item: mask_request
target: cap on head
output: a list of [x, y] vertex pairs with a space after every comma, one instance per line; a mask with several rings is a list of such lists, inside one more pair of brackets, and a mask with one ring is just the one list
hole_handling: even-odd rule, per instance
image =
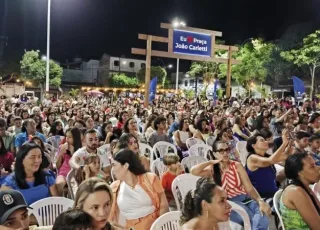
[[19, 191], [13, 190], [8, 190], [4, 191], [0, 191], [0, 225], [4, 224], [5, 222], [12, 213], [17, 210], [22, 208], [26, 208], [28, 207], [26, 202], [23, 196]]

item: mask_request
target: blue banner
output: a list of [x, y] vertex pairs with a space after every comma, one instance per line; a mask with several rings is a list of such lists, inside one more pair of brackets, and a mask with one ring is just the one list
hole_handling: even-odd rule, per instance
[[213, 95], [214, 103], [214, 107], [216, 105], [216, 101], [218, 97], [217, 94], [217, 89], [219, 82], [219, 81], [217, 78], [214, 82], [214, 88]]
[[150, 82], [149, 95], [149, 102], [153, 101], [155, 98], [157, 87], [157, 83], [158, 77], [154, 77]]
[[300, 98], [303, 93], [305, 93], [305, 91], [304, 82], [300, 79], [297, 77], [293, 76], [292, 78], [293, 80], [294, 90], [294, 94], [296, 98]]
[[176, 53], [192, 55], [203, 56], [211, 57], [211, 35], [207, 34], [197, 33], [188, 31], [180, 30], [174, 30], [173, 33], [173, 52]]

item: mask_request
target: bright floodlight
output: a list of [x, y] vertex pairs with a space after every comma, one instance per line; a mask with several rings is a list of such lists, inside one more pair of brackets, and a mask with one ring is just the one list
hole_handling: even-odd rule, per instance
[[174, 21], [173, 24], [174, 27], [178, 27], [180, 23], [178, 21]]
[[125, 65], [126, 63], [126, 61], [124, 61], [121, 63]]
[[186, 25], [186, 23], [182, 21], [180, 22], [180, 26], [185, 27]]
[[168, 68], [172, 68], [173, 66], [174, 65], [170, 64], [169, 63]]
[[44, 55], [42, 55], [41, 58], [42, 61], [46, 61], [47, 59], [48, 58]]

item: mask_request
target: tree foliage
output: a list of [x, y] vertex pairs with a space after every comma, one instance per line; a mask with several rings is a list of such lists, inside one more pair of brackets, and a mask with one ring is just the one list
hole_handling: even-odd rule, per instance
[[282, 52], [281, 55], [284, 59], [289, 61], [300, 67], [305, 66], [309, 68], [311, 80], [311, 87], [310, 96], [312, 99], [315, 83], [315, 73], [316, 69], [320, 66], [320, 30], [318, 30], [313, 33], [309, 35], [305, 38], [303, 40], [303, 45], [301, 48], [293, 49], [289, 51]]
[[[150, 73], [150, 79], [151, 81], [154, 77], [158, 77], [158, 81], [161, 82], [162, 86], [164, 85], [166, 80], [167, 74], [166, 70], [163, 68], [159, 66], [151, 66]], [[145, 68], [143, 68], [139, 70], [137, 74], [137, 79], [138, 77], [139, 82], [145, 82]]]
[[139, 86], [139, 82], [137, 78], [135, 78], [129, 77], [122, 73], [120, 74], [116, 74], [111, 77], [110, 86], [115, 87], [123, 87], [134, 88]]
[[[33, 51], [28, 51], [24, 53], [21, 63], [20, 61], [21, 67], [21, 74], [23, 78], [28, 79], [40, 84], [45, 84], [46, 74], [46, 61], [42, 60], [41, 60], [39, 51], [37, 51], [31, 50]], [[63, 71], [63, 69], [57, 63], [52, 60], [51, 59], [49, 63], [50, 69], [50, 73], [49, 77], [51, 86], [52, 85], [58, 87], [61, 85], [61, 79]]]
[[192, 89], [185, 89], [184, 88], [183, 93], [187, 100], [192, 100], [195, 96], [195, 91]]
[[71, 96], [75, 97], [79, 95], [80, 91], [80, 89], [75, 89], [71, 88], [70, 92], [69, 92]]
[[202, 61], [204, 62], [193, 62], [188, 73], [189, 74], [192, 76], [199, 76], [199, 75], [203, 77], [203, 81], [205, 85], [208, 85], [213, 83], [215, 79], [221, 76], [220, 66], [221, 64], [220, 63], [212, 62], [206, 62]]
[[[238, 52], [234, 54], [234, 59], [241, 60], [241, 64], [232, 65], [232, 78], [236, 80], [240, 84], [244, 85], [244, 86], [248, 85], [249, 81], [253, 80], [264, 81], [268, 73], [265, 65], [270, 61], [271, 53], [274, 48], [274, 44], [270, 43], [266, 43], [261, 40], [263, 39], [257, 39], [253, 40], [251, 44], [247, 44], [240, 48]], [[227, 64], [220, 64], [221, 75], [226, 76], [227, 74]]]

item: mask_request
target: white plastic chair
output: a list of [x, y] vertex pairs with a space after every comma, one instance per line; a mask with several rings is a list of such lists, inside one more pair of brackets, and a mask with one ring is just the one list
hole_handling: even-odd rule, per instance
[[160, 216], [152, 225], [150, 230], [179, 230], [180, 228], [179, 219], [180, 221], [181, 212], [179, 211], [171, 211]]
[[67, 211], [67, 210], [72, 208], [74, 204], [74, 201], [67, 198], [61, 197], [50, 197], [48, 198], [42, 199], [30, 205], [31, 209], [33, 210], [30, 210], [29, 215], [33, 214], [38, 222], [39, 226], [50, 226], [54, 224], [55, 220], [62, 212]]
[[245, 141], [238, 141], [236, 145], [236, 148], [240, 155], [240, 159], [242, 164], [245, 165], [246, 163], [246, 159], [248, 155], [248, 152], [246, 148], [247, 142]]
[[152, 147], [148, 144], [147, 144], [140, 142], [139, 141], [139, 145], [140, 155], [144, 155], [151, 156], [153, 151]]
[[157, 159], [158, 157], [158, 153], [160, 154], [160, 158], [161, 157], [165, 156], [163, 155], [169, 152], [169, 148], [173, 150], [174, 152], [174, 154], [178, 155], [176, 146], [168, 142], [162, 141], [158, 142], [153, 146], [153, 149], [151, 159], [152, 157], [152, 160], [155, 155]]
[[53, 147], [57, 149], [59, 148], [61, 142], [64, 138], [64, 136], [61, 136], [58, 135], [50, 137], [47, 139], [48, 144], [50, 142]]
[[211, 151], [212, 151], [212, 147], [203, 143], [201, 144], [196, 144], [190, 147], [189, 152], [189, 156], [201, 156], [205, 158], [206, 158], [210, 150]]
[[183, 159], [182, 159], [181, 163], [184, 169], [186, 169], [186, 167], [189, 171], [190, 173], [191, 168], [196, 165], [201, 163], [209, 161], [207, 159], [201, 156], [190, 156], [188, 157], [187, 157]]
[[186, 194], [191, 190], [196, 188], [196, 184], [200, 177], [195, 176], [191, 174], [181, 174], [174, 179], [171, 186], [172, 191], [177, 207], [178, 210], [181, 210], [181, 204], [183, 204]]
[[187, 148], [190, 149], [190, 147], [196, 144], [203, 144], [205, 143], [201, 140], [197, 138], [191, 137], [192, 138], [188, 138], [186, 141]]
[[58, 149], [57, 149], [53, 146], [49, 144], [46, 143], [44, 144], [46, 152], [49, 154], [51, 162], [52, 162], [54, 165], [56, 161], [56, 157]]
[[157, 174], [161, 180], [163, 174], [167, 171], [167, 167], [163, 164], [163, 161], [159, 158], [155, 160], [154, 160], [151, 165], [151, 169], [150, 167], [151, 172]]
[[320, 199], [320, 182], [315, 183], [312, 187], [312, 190], [315, 194], [317, 197], [319, 201]]
[[103, 150], [102, 151], [107, 153], [112, 151], [111, 150], [110, 144], [105, 144], [101, 146], [97, 149]]
[[210, 146], [213, 146], [214, 142], [215, 142], [217, 137], [215, 136], [209, 136], [206, 140], [206, 144]]
[[68, 192], [70, 199], [74, 200], [75, 199], [75, 195], [73, 191], [72, 186], [71, 179], [75, 177], [75, 173], [76, 171], [75, 169], [71, 169], [68, 173], [66, 179], [68, 188]]
[[[283, 190], [281, 189], [282, 190], [278, 190], [275, 194], [273, 198], [273, 206], [275, 209], [277, 215], [280, 221], [280, 224], [282, 228], [282, 230], [286, 230], [285, 229], [283, 222], [282, 217], [279, 210], [279, 204], [280, 200]], [[276, 227], [278, 227], [277, 225]]]

